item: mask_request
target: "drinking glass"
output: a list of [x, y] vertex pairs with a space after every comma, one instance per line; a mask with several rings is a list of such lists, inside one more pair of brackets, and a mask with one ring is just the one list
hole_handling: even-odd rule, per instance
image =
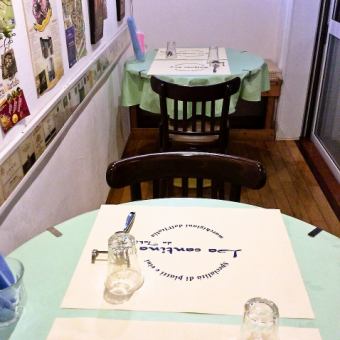
[[108, 241], [108, 271], [105, 283], [104, 298], [108, 303], [117, 304], [127, 301], [133, 294], [136, 290], [140, 288], [143, 283], [143, 279], [138, 261], [135, 238], [130, 234], [123, 232], [118, 232], [111, 236]]
[[166, 56], [168, 59], [172, 59], [176, 58], [177, 54], [176, 53], [176, 42], [174, 41], [168, 41], [167, 44], [166, 52]]
[[9, 338], [22, 314], [26, 298], [26, 296], [23, 281], [24, 267], [22, 263], [18, 260], [14, 258], [6, 258], [6, 262], [8, 265], [16, 281], [10, 286], [6, 288], [0, 290], [0, 339], [7, 339]]
[[247, 301], [245, 305], [245, 309], [244, 313], [243, 322], [241, 329], [241, 340], [278, 340], [278, 329], [279, 313], [278, 308], [275, 303], [269, 300], [260, 297], [256, 297]]
[[214, 63], [219, 63], [218, 47], [216, 46], [211, 46], [210, 48], [209, 46], [208, 62], [210, 65]]

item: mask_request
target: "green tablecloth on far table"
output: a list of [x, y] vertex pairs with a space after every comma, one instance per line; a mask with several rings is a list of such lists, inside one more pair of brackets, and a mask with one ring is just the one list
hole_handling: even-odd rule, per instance
[[[270, 90], [270, 85], [268, 68], [263, 58], [245, 51], [240, 52], [232, 49], [226, 49], [231, 75], [223, 76], [162, 76], [163, 80], [174, 82], [178, 84], [191, 86], [213, 84], [225, 81], [237, 77], [241, 77], [241, 83], [240, 90], [232, 96], [230, 104], [230, 113], [235, 112], [235, 107], [239, 98], [249, 101], [261, 101], [261, 92]], [[128, 59], [125, 66], [122, 90], [122, 106], [129, 106], [139, 105], [141, 109], [160, 114], [159, 97], [151, 88], [150, 81], [150, 76], [146, 74], [156, 54], [157, 50], [152, 50], [147, 53], [144, 62], [139, 62], [132, 58]]]

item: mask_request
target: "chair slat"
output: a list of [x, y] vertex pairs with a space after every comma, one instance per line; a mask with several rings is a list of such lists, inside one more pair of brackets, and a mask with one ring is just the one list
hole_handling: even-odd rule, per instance
[[[240, 84], [240, 78], [236, 78], [213, 85], [185, 86], [167, 82], [152, 75], [151, 80], [151, 86], [154, 91], [159, 94], [161, 114], [162, 117], [160, 127], [160, 151], [169, 151], [171, 148], [179, 150], [183, 150], [187, 149], [194, 150], [218, 152], [227, 149], [228, 138], [221, 137], [225, 132], [220, 130], [220, 116], [227, 116], [228, 112], [230, 96], [238, 91]], [[169, 110], [166, 106], [167, 103], [166, 98], [175, 100], [172, 117], [170, 123], [168, 118]], [[217, 99], [222, 102], [222, 111], [217, 113], [215, 109]], [[180, 120], [178, 101], [183, 102], [183, 116]], [[210, 116], [208, 119], [206, 104], [207, 102], [211, 103], [211, 109]], [[188, 106], [189, 102], [192, 107], [191, 113], [189, 118]], [[197, 103], [202, 103], [202, 110], [198, 109]], [[207, 122], [211, 123], [209, 128]]]
[[231, 201], [240, 202], [241, 192], [241, 186], [236, 184], [231, 184], [229, 200], [230, 199]]
[[159, 180], [159, 184], [160, 198], [164, 198], [168, 196], [167, 193], [167, 182], [166, 178], [163, 178]]
[[210, 115], [211, 119], [210, 124], [210, 130], [211, 132], [215, 131], [215, 123], [216, 125], [215, 116], [215, 101], [212, 101], [211, 104], [211, 111]]
[[187, 131], [187, 101], [183, 101], [183, 131]]
[[137, 183], [130, 185], [130, 189], [131, 197], [132, 201], [139, 200], [141, 200], [142, 196], [141, 189], [141, 183]]
[[213, 179], [212, 178], [211, 185], [211, 198], [217, 199], [218, 195], [218, 190], [217, 181]]
[[160, 191], [159, 184], [159, 180], [157, 179], [158, 180], [154, 180], [152, 181], [153, 197], [155, 198], [159, 198], [160, 196], [160, 194], [159, 189]]
[[184, 197], [188, 197], [188, 179], [187, 177], [183, 177], [182, 180], [182, 184], [181, 182], [182, 188], [182, 196]]
[[201, 131], [204, 132], [206, 131], [206, 101], [203, 101], [202, 103], [201, 120]]
[[223, 182], [219, 182], [218, 184], [219, 194], [219, 199], [223, 200], [225, 197], [224, 187], [224, 183]]
[[196, 181], [196, 190], [197, 192], [196, 196], [199, 197], [203, 197], [203, 178], [197, 178]]
[[174, 100], [174, 129], [177, 130], [178, 128], [178, 118], [179, 120], [178, 115], [178, 100]]
[[174, 178], [168, 178], [166, 179], [167, 191], [167, 197], [174, 197]]
[[192, 102], [192, 131], [196, 132], [194, 131], [196, 131], [197, 118], [196, 118], [197, 102]]

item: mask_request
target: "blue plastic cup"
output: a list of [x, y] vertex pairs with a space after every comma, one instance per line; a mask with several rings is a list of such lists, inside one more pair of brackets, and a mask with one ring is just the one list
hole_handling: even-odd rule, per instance
[[6, 258], [6, 261], [16, 281], [10, 286], [6, 288], [0, 290], [0, 339], [8, 339], [10, 335], [13, 331], [16, 325], [22, 314], [25, 302], [26, 297], [25, 292], [23, 281], [24, 269], [22, 262], [17, 259], [13, 258]]

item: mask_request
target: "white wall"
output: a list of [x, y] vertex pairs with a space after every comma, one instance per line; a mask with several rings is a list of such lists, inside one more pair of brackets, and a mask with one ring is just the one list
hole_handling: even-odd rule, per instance
[[195, 47], [215, 45], [232, 47], [241, 50], [247, 50], [273, 60], [277, 61], [281, 43], [280, 39], [282, 18], [281, 4], [285, 2], [284, 0], [195, 0], [134, 0], [134, 14], [138, 28], [145, 33], [145, 40], [149, 48], [154, 48], [166, 45], [166, 40], [175, 40], [178, 46], [189, 47]]
[[278, 108], [276, 124], [277, 132], [276, 139], [297, 139], [301, 136], [308, 84], [310, 74], [314, 44], [318, 20], [319, 9], [321, 0], [308, 0], [308, 7], [305, 0], [297, 0], [293, 1], [287, 0], [289, 7], [289, 12], [290, 18], [287, 22], [289, 31], [287, 43], [282, 52], [283, 86]]

